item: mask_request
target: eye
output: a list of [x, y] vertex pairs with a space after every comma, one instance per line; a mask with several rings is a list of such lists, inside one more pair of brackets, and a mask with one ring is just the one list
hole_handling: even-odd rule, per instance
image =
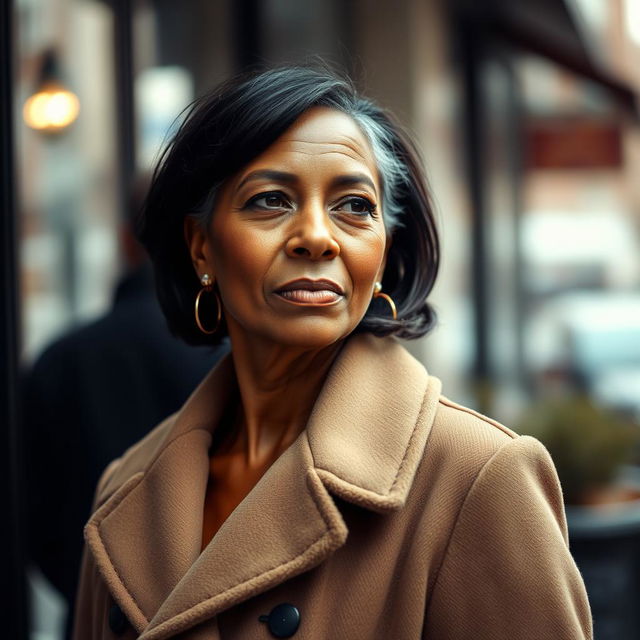
[[369, 215], [375, 218], [376, 205], [367, 199], [362, 197], [351, 197], [343, 201], [333, 209], [335, 211], [339, 211], [350, 214], [362, 216]]
[[259, 194], [251, 198], [245, 206], [265, 210], [277, 210], [290, 207], [290, 205], [285, 196], [279, 192], [270, 192]]

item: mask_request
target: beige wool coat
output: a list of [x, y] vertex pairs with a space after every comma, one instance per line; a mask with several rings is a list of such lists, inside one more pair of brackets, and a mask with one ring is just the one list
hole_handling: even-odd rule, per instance
[[212, 370], [183, 406], [106, 469], [97, 489], [94, 512], [85, 528], [86, 545], [77, 604], [75, 639], [206, 640], [265, 640], [273, 637], [264, 618], [280, 603], [295, 606], [301, 616], [293, 639], [383, 640], [563, 640], [592, 638], [590, 610], [582, 579], [568, 549], [566, 522], [558, 477], [547, 450], [534, 438], [518, 434], [441, 396], [439, 382], [395, 340], [363, 334], [349, 339], [334, 364], [303, 433], [273, 464], [200, 554], [203, 502], [208, 476], [208, 448], [235, 378], [230, 356]]

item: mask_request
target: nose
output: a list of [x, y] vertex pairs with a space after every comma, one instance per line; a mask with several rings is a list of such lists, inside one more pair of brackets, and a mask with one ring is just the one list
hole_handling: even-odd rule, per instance
[[285, 249], [288, 257], [301, 257], [316, 260], [331, 260], [340, 254], [340, 246], [336, 240], [329, 215], [322, 206], [310, 205], [298, 210], [295, 215], [293, 227]]

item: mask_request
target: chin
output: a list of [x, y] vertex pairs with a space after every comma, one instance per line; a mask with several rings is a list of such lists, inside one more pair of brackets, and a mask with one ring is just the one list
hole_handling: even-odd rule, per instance
[[283, 345], [312, 349], [320, 349], [331, 345], [347, 337], [356, 328], [344, 326], [338, 321], [325, 318], [307, 318], [303, 321], [291, 323], [284, 323], [270, 336], [272, 340]]

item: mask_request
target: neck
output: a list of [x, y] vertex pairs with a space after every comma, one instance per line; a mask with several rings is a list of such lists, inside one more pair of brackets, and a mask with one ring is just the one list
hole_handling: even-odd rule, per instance
[[247, 465], [254, 466], [276, 457], [290, 445], [304, 428], [329, 370], [342, 345], [342, 341], [319, 349], [305, 349], [269, 343], [259, 338], [234, 332], [230, 329], [233, 358], [241, 401], [241, 405], [236, 421], [237, 436], [234, 440], [233, 449], [242, 451]]

